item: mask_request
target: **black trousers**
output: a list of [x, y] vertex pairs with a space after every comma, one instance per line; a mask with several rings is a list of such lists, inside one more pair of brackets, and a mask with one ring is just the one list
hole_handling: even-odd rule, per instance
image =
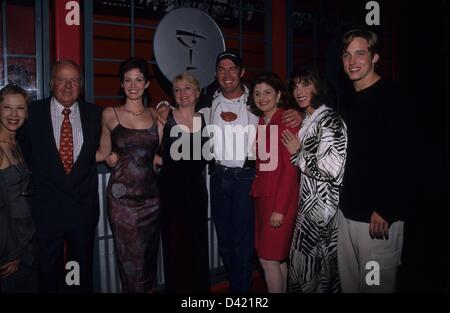
[[[91, 228], [81, 227], [81, 228], [62, 233], [53, 234], [52, 236], [40, 236], [37, 233], [38, 253], [38, 264], [39, 292], [63, 292], [74, 293], [78, 292], [87, 293], [93, 291], [93, 262], [94, 234], [95, 228]], [[74, 261], [77, 263], [68, 263]]]

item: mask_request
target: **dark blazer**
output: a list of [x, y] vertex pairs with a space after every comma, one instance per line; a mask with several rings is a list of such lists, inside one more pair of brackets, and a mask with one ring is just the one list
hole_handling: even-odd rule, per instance
[[24, 156], [31, 172], [32, 192], [31, 203], [32, 213], [35, 223], [37, 232], [40, 236], [44, 236], [85, 227], [88, 229], [97, 225], [99, 214], [98, 191], [98, 181], [95, 154], [99, 145], [101, 126], [101, 109], [93, 104], [78, 100], [84, 141], [79, 155], [73, 166], [70, 176], [65, 174], [54, 138], [50, 110], [50, 98], [40, 101], [33, 102], [30, 107], [29, 117], [19, 134], [19, 141], [23, 150]]

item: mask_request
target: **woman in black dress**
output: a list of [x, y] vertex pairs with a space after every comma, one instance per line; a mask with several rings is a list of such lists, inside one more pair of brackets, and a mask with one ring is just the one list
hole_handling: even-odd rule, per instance
[[169, 113], [163, 132], [162, 149], [162, 160], [156, 156], [156, 163], [162, 167], [159, 177], [160, 181], [163, 250], [165, 281], [166, 292], [209, 292], [210, 285], [209, 274], [207, 213], [208, 199], [204, 171], [206, 162], [202, 152], [204, 144], [209, 140], [203, 115], [195, 112], [195, 105], [200, 93], [199, 81], [190, 74], [183, 73], [178, 75], [172, 80], [173, 92], [178, 108]]
[[35, 230], [27, 197], [29, 193], [28, 187], [30, 179], [30, 175], [24, 160], [19, 146], [16, 141], [16, 134], [18, 130], [24, 123], [28, 115], [29, 96], [25, 90], [15, 85], [7, 85], [0, 92], [0, 292], [37, 292], [35, 249], [34, 240]]

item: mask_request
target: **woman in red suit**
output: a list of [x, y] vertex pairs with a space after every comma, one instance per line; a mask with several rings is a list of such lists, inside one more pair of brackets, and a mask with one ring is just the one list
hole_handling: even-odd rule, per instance
[[253, 82], [250, 94], [250, 103], [255, 113], [260, 116], [257, 134], [256, 148], [257, 156], [257, 173], [253, 183], [251, 194], [255, 200], [255, 246], [261, 264], [264, 270], [268, 291], [275, 293], [286, 293], [287, 269], [286, 261], [288, 256], [298, 204], [298, 170], [289, 161], [291, 155], [281, 141], [281, 133], [287, 128], [294, 133], [298, 133], [298, 128], [288, 128], [281, 120], [284, 109], [288, 107], [288, 103], [283, 82], [275, 73], [267, 72], [257, 76]]

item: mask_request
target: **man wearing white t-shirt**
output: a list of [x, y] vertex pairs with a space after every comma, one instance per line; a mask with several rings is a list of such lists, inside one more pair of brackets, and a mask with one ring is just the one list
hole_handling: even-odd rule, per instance
[[[214, 94], [210, 107], [200, 110], [210, 127], [215, 160], [214, 166], [212, 166], [210, 184], [210, 194], [212, 214], [218, 239], [219, 252], [229, 277], [231, 292], [249, 292], [251, 287], [253, 264], [254, 240], [254, 211], [253, 200], [249, 194], [256, 171], [255, 166], [256, 157], [252, 151], [258, 123], [258, 117], [253, 114], [247, 104], [248, 88], [242, 84], [241, 80], [245, 73], [242, 61], [238, 53], [231, 51], [225, 51], [218, 55], [216, 61], [216, 78], [220, 87]], [[286, 122], [295, 125], [299, 125], [301, 121], [300, 112], [290, 109], [285, 118]]]

